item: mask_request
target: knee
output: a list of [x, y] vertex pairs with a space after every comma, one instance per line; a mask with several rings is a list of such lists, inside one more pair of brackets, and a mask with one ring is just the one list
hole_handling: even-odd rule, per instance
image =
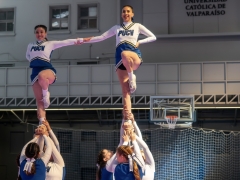
[[124, 51], [122, 51], [121, 54], [122, 60], [126, 60], [128, 57], [128, 52]]
[[40, 80], [40, 81], [44, 79], [46, 79], [46, 75], [44, 73], [40, 73], [38, 76], [38, 80]]

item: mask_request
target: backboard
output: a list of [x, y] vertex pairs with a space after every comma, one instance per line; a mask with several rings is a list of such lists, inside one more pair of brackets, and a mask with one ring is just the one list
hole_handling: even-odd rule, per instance
[[176, 96], [150, 96], [150, 121], [155, 122], [166, 122], [166, 116], [177, 116], [178, 118], [177, 122], [180, 123], [189, 122], [193, 122], [195, 121], [194, 104], [194, 96], [188, 95], [180, 95]]

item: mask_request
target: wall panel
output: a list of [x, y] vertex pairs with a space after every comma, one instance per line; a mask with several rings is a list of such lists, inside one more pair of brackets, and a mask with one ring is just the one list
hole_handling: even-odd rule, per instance
[[89, 82], [90, 78], [89, 79], [90, 71], [90, 67], [88, 66], [70, 66], [69, 69], [69, 82], [72, 83], [76, 83], [74, 82], [79, 83], [79, 82], [81, 83], [85, 83]]
[[83, 84], [77, 84], [75, 85], [70, 85], [69, 90], [69, 95], [72, 96], [88, 96], [89, 94], [89, 85]]
[[216, 63], [212, 64], [210, 63], [206, 63], [208, 64], [203, 64], [203, 80], [206, 81], [212, 81], [221, 80], [225, 80], [225, 71], [224, 67], [225, 69], [224, 63]]
[[176, 63], [172, 63], [174, 64], [162, 64], [158, 65], [157, 73], [158, 81], [178, 81], [178, 72], [179, 74], [178, 68], [178, 64]]
[[180, 86], [180, 94], [202, 94], [202, 83], [181, 83]]
[[107, 95], [111, 94], [111, 86], [108, 84], [92, 84], [91, 89], [91, 95], [94, 96], [103, 95]]
[[159, 94], [166, 95], [179, 94], [178, 89], [178, 83], [159, 83], [158, 85], [158, 89], [157, 93]]
[[7, 84], [13, 85], [16, 84], [26, 84], [27, 79], [26, 78], [26, 68], [22, 68], [18, 67], [20, 68], [12, 68], [7, 69]]
[[64, 66], [66, 67], [56, 67], [57, 75], [57, 79], [56, 83], [67, 83], [68, 81], [69, 74], [68, 71], [68, 66]]
[[225, 83], [204, 83], [203, 86], [203, 93], [206, 94], [224, 94], [226, 92], [225, 87]]
[[6, 69], [2, 68], [0, 70], [0, 78], [1, 76], [0, 81], [0, 85], [5, 85], [6, 81]]
[[[181, 94], [202, 95], [218, 95], [222, 96], [230, 94], [240, 94], [240, 75], [239, 70], [240, 66], [240, 62], [234, 61], [236, 62], [204, 62], [190, 63], [186, 62], [178, 63], [167, 63], [151, 64], [143, 63], [135, 73], [137, 77], [137, 91], [130, 96], [136, 97], [139, 96], [164, 95], [177, 95]], [[51, 98], [69, 97], [73, 98], [78, 97], [89, 97], [98, 98], [107, 97], [112, 98], [116, 96], [122, 97], [122, 89], [120, 85], [113, 65], [91, 65], [77, 66], [58, 66], [58, 80], [52, 85], [50, 87]], [[35, 97], [34, 96], [31, 84], [18, 84], [12, 85], [17, 82], [13, 78], [15, 72], [25, 74], [22, 78], [22, 82], [30, 78], [26, 76], [29, 70], [21, 68], [18, 72], [17, 68], [6, 68], [6, 71], [2, 71], [2, 75], [7, 77], [8, 73], [11, 84], [6, 83], [0, 86], [0, 100], [3, 106], [5, 104], [9, 106], [11, 98], [31, 98], [26, 101], [22, 101], [22, 106], [35, 106], [35, 102], [30, 99]], [[1, 98], [10, 98], [8, 101], [1, 101]], [[15, 105], [15, 101], [11, 101], [11, 106]], [[110, 102], [121, 103], [119, 102], [115, 102], [116, 98]], [[68, 100], [67, 103], [71, 104], [71, 100]], [[58, 102], [62, 101], [61, 98]]]
[[200, 64], [189, 64], [185, 63], [187, 64], [181, 64], [180, 69], [180, 80], [183, 81], [201, 81], [202, 79], [202, 65]]
[[92, 83], [99, 82], [110, 82], [111, 78], [110, 74], [111, 70], [111, 68], [110, 70], [111, 66], [103, 66], [99, 65], [101, 66], [92, 66], [91, 71], [92, 72], [91, 77], [92, 75], [91, 81]]
[[7, 92], [7, 97], [26, 97], [26, 86], [18, 85], [19, 86], [15, 85], [17, 86], [8, 86], [6, 90]]

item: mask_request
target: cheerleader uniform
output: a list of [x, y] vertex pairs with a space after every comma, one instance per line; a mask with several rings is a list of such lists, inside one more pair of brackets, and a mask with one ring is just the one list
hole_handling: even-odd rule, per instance
[[[140, 59], [142, 59], [140, 50], [136, 47], [137, 42], [140, 44], [151, 42], [156, 40], [156, 38], [154, 34], [145, 27], [142, 25], [138, 23], [128, 22], [124, 22], [120, 25], [116, 25], [104, 33], [102, 35], [91, 38], [87, 43], [99, 42], [111, 37], [116, 34], [116, 42], [115, 63], [115, 67], [116, 71], [119, 68], [125, 70], [125, 66], [124, 68], [122, 61], [121, 54], [124, 51], [131, 51], [136, 53]], [[139, 34], [143, 34], [144, 35], [148, 37], [146, 38], [138, 41], [138, 38]]]
[[50, 59], [51, 55], [53, 50], [66, 46], [73, 45], [76, 43], [77, 43], [77, 39], [67, 39], [69, 40], [57, 41], [47, 41], [45, 40], [41, 41], [37, 41], [29, 44], [27, 48], [26, 57], [27, 59], [30, 63], [30, 68], [32, 68], [32, 73], [30, 77], [31, 79], [31, 84], [33, 85], [38, 79], [38, 74], [42, 71], [48, 69], [52, 71], [55, 76], [56, 76], [56, 70], [52, 65]]

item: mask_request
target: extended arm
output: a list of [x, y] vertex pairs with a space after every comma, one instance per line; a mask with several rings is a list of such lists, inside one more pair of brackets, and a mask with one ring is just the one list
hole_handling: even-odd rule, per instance
[[52, 153], [52, 147], [51, 143], [49, 139], [50, 138], [45, 135], [43, 135], [44, 140], [46, 148], [45, 152], [43, 156], [41, 158], [45, 165], [46, 166], [49, 161], [50, 158]]
[[[77, 41], [79, 40], [75, 39], [66, 39], [68, 40], [56, 41], [49, 41], [49, 43], [51, 43], [53, 51], [54, 50], [65, 46], [69, 46], [72, 45], [77, 44]], [[80, 41], [82, 41], [84, 40], [80, 38]]]
[[137, 142], [135, 141], [137, 140], [133, 140], [132, 143], [134, 148], [134, 152], [137, 158], [140, 162], [143, 168], [145, 166], [145, 162], [144, 161], [139, 147]]
[[22, 150], [21, 153], [19, 161], [20, 163], [20, 165], [25, 158], [26, 158], [25, 153], [26, 148], [29, 143], [32, 143], [37, 141], [38, 137], [36, 137], [34, 138], [25, 145]]
[[41, 158], [44, 153], [43, 151], [44, 147], [44, 138], [41, 136], [40, 136], [37, 141], [36, 143], [39, 145], [40, 151], [40, 156]]
[[142, 139], [142, 135], [140, 130], [135, 120], [133, 123], [133, 124], [135, 132], [138, 137]]
[[118, 164], [118, 163], [116, 156], [116, 152], [107, 162], [106, 166], [106, 170], [110, 172], [114, 173], [115, 169]]
[[143, 25], [139, 24], [140, 32], [140, 33], [145, 35], [146, 36], [148, 37], [138, 41], [141, 45], [142, 44], [154, 41], [156, 40], [156, 36], [150, 31], [145, 27]]
[[121, 146], [123, 143], [123, 137], [122, 139], [124, 132], [123, 125], [124, 121], [123, 119], [121, 124], [120, 131], [120, 141], [118, 146]]
[[65, 166], [64, 161], [61, 155], [57, 149], [54, 143], [51, 138], [49, 138], [50, 144], [51, 142], [52, 150], [52, 155], [55, 163], [61, 166], [62, 167], [64, 167]]
[[46, 119], [43, 123], [47, 128], [47, 129], [49, 133], [49, 135], [54, 143], [58, 151], [60, 152], [60, 147], [59, 142], [56, 136], [52, 130], [50, 125], [48, 121]]
[[154, 170], [155, 173], [155, 162], [151, 152], [149, 149], [149, 147], [147, 145], [140, 137], [136, 136], [136, 140], [140, 147], [141, 146], [143, 148], [146, 160], [145, 159], [146, 165], [147, 163], [150, 167], [150, 168]]
[[56, 136], [52, 130], [52, 128], [49, 132], [49, 134], [56, 147], [59, 152], [60, 152], [60, 147], [59, 142]]
[[96, 36], [90, 39], [91, 40], [85, 43], [93, 43], [102, 41], [113, 36], [114, 34], [115, 36], [115, 32], [116, 26], [113, 26], [113, 27], [101, 35], [100, 36]]

